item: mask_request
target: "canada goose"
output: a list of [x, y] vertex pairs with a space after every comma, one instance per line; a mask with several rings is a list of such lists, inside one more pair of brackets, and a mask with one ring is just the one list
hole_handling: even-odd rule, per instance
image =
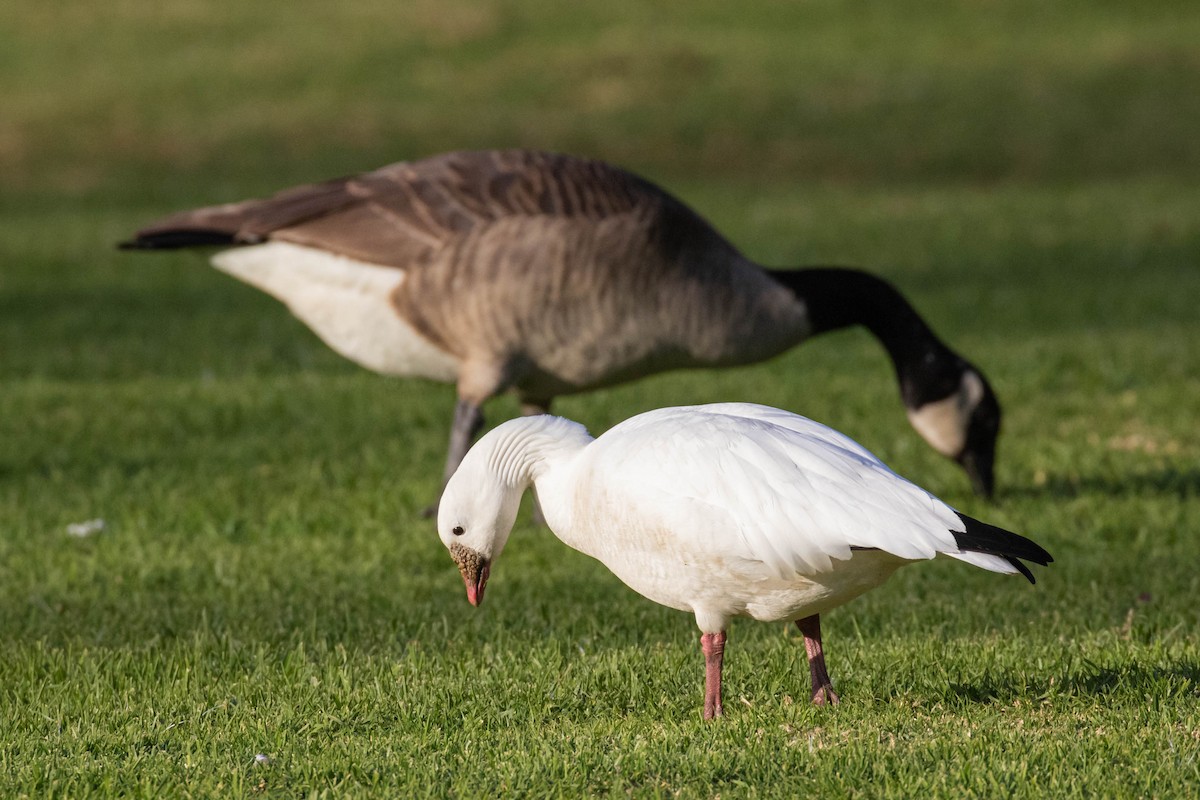
[[448, 480], [483, 424], [482, 404], [507, 388], [517, 392], [525, 414], [546, 413], [555, 397], [619, 383], [669, 369], [742, 365], [770, 358], [822, 332], [862, 324], [880, 340], [893, 362], [910, 422], [929, 444], [964, 467], [978, 493], [990, 496], [1001, 409], [983, 373], [945, 346], [893, 285], [862, 271], [832, 267], [769, 272], [745, 257], [690, 208], [655, 185], [603, 162], [540, 152], [509, 150], [453, 153], [391, 165], [367, 174], [289, 189], [265, 200], [250, 200], [172, 214], [139, 231], [123, 248], [148, 249], [219, 246], [212, 263], [220, 269], [278, 298], [337, 352], [373, 371], [456, 383], [458, 393], [443, 480]]
[[1044, 565], [1052, 560], [1048, 552], [1028, 539], [967, 517], [898, 475], [852, 439], [809, 419], [766, 406], [732, 403], [656, 410], [632, 417], [594, 440], [580, 424], [549, 415], [508, 421], [480, 438], [445, 487], [438, 514], [438, 534], [459, 567], [472, 605], [480, 604], [490, 572], [512, 529], [521, 495], [533, 485], [549, 528], [567, 545], [599, 560], [634, 591], [662, 605], [695, 613], [706, 663], [705, 719], [721, 714], [721, 669], [728, 622], [737, 615], [767, 621], [796, 621], [805, 637], [815, 703], [838, 702], [824, 662], [819, 615], [877, 586], [904, 564], [946, 555], [995, 572], [1033, 575], [1020, 559]]

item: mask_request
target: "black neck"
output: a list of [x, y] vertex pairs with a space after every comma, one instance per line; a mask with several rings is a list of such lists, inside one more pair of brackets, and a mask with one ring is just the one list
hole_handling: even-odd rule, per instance
[[863, 271], [845, 268], [805, 268], [770, 272], [771, 276], [794, 293], [806, 306], [814, 335], [857, 325], [865, 327], [880, 341], [893, 363], [905, 405], [915, 409], [928, 402], [945, 398], [958, 388], [966, 363], [940, 340], [901, 293], [887, 281]]

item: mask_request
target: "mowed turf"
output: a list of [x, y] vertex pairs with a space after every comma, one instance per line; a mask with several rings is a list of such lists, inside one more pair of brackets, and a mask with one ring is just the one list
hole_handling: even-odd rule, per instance
[[[1200, 782], [1200, 314], [1199, 14], [1185, 3], [804, 3], [565, 6], [548, 3], [169, 3], [19, 3], [0, 10], [0, 661], [0, 797], [707, 796], [1187, 796]], [[602, 568], [521, 519], [480, 609], [472, 609], [431, 523], [418, 515], [437, 487], [453, 398], [450, 387], [375, 377], [338, 358], [272, 300], [211, 270], [197, 254], [126, 255], [111, 246], [141, 224], [174, 208], [230, 200], [449, 148], [530, 145], [612, 158], [662, 182], [700, 210], [748, 254], [770, 264], [839, 263], [867, 266], [895, 280], [947, 340], [987, 371], [1006, 409], [995, 504], [971, 496], [964, 477], [908, 429], [885, 355], [861, 330], [824, 337], [766, 365], [717, 373], [680, 373], [560, 402], [558, 410], [599, 432], [638, 411], [673, 404], [747, 399], [788, 408], [845, 430], [903, 473], [968, 513], [1030, 535], [1056, 555], [1035, 586], [952, 562], [917, 565], [824, 620], [830, 668], [843, 702], [835, 710], [810, 707], [802, 639], [784, 626], [737, 621], [730, 632], [724, 720], [701, 722], [702, 663], [693, 619], [635, 596]], [[79, 539], [66, 526], [98, 517], [105, 530]], [[493, 421], [517, 412], [507, 397], [488, 408]]]

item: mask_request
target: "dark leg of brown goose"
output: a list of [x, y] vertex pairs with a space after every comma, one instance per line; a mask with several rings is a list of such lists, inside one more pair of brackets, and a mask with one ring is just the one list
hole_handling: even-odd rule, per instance
[[[550, 413], [551, 400], [531, 400], [523, 397], [521, 405], [521, 412], [523, 416], [536, 416]], [[544, 527], [546, 523], [535, 489], [533, 489], [533, 497], [532, 520], [533, 524]]]
[[451, 429], [447, 456], [442, 483], [434, 503], [422, 511], [423, 517], [430, 518], [436, 515], [441, 494], [450, 478], [457, 469], [484, 423], [481, 406], [459, 399], [456, 404], [454, 418]]
[[809, 663], [812, 683], [812, 702], [817, 705], [836, 705], [839, 701], [826, 668], [822, 644], [819, 614], [795, 621], [805, 639], [805, 645]]

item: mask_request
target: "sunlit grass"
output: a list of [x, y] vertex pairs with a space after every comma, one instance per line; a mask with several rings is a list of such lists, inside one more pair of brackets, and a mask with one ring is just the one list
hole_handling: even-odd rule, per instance
[[[1200, 595], [1199, 272], [1200, 218], [1196, 40], [1200, 17], [1174, 4], [765, 4], [752, 12], [713, 2], [693, 6], [685, 20], [652, 3], [580, 8], [534, 3], [195, 4], [24, 3], [0, 10], [0, 217], [0, 797], [343, 796], [1187, 796], [1200, 780]], [[831, 671], [844, 703], [835, 710], [808, 706], [802, 641], [784, 626], [735, 622], [728, 651], [726, 719], [700, 721], [702, 666], [693, 620], [635, 596], [604, 569], [521, 519], [480, 610], [467, 606], [456, 571], [421, 510], [436, 489], [454, 395], [449, 387], [371, 376], [334, 355], [276, 302], [207, 268], [198, 254], [137, 255], [112, 249], [138, 225], [175, 207], [233, 199], [451, 147], [514, 144], [600, 154], [665, 181], [749, 254], [769, 264], [836, 263], [868, 266], [894, 279], [945, 338], [986, 370], [1006, 409], [996, 504], [972, 497], [962, 474], [908, 429], [885, 355], [862, 331], [830, 335], [764, 366], [717, 373], [678, 373], [559, 402], [558, 410], [601, 431], [636, 412], [669, 404], [747, 399], [793, 409], [840, 428], [964, 511], [1032, 535], [1057, 557], [1034, 587], [952, 562], [917, 565], [824, 621]], [[77, 539], [67, 526], [99, 517], [104, 531]], [[511, 397], [488, 407], [492, 422], [517, 412]]]

